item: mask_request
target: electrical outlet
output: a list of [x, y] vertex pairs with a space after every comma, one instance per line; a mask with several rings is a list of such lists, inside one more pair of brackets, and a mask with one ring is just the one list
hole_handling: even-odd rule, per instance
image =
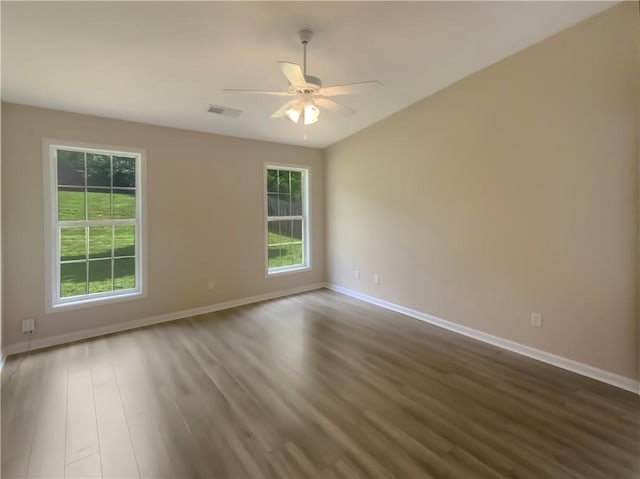
[[356, 280], [359, 280], [360, 278], [360, 272], [359, 270], [355, 270], [354, 272], [354, 276]]
[[34, 331], [35, 327], [35, 319], [33, 318], [22, 319], [22, 333], [24, 334], [31, 333]]
[[378, 273], [374, 273], [373, 276], [373, 282], [376, 284], [380, 284], [380, 275]]
[[209, 280], [208, 283], [208, 290], [212, 290], [215, 289], [215, 281], [213, 280]]
[[531, 326], [533, 327], [542, 328], [542, 315], [539, 313], [531, 313]]

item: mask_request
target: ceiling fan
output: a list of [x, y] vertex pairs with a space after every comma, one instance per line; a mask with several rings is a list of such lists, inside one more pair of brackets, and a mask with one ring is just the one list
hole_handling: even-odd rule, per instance
[[278, 60], [281, 70], [289, 82], [288, 91], [225, 89], [226, 92], [266, 95], [289, 97], [294, 97], [271, 115], [271, 118], [279, 118], [286, 117], [296, 124], [302, 120], [305, 126], [317, 123], [321, 108], [346, 117], [357, 112], [353, 109], [330, 98], [336, 96], [363, 93], [377, 87], [383, 86], [380, 81], [369, 81], [325, 87], [323, 87], [320, 79], [314, 76], [307, 75], [306, 68], [307, 61], [306, 54], [307, 45], [312, 37], [312, 32], [308, 30], [300, 30], [299, 37], [303, 46], [303, 67], [294, 63]]

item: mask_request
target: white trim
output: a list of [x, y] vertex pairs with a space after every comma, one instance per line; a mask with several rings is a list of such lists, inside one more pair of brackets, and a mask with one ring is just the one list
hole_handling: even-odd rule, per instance
[[[71, 332], [65, 334], [31, 340], [30, 350], [35, 350], [101, 336], [156, 324], [233, 308], [254, 303], [273, 299], [323, 288], [325, 287], [325, 283], [317, 283], [290, 289], [268, 293], [186, 310], [129, 321], [120, 322], [95, 328]], [[27, 351], [30, 342], [25, 341], [6, 346], [3, 352], [7, 356]]]
[[[146, 150], [134, 147], [125, 147], [43, 138], [42, 140], [44, 201], [45, 221], [45, 311], [53, 314], [62, 310], [82, 308], [147, 297], [147, 265], [146, 176]], [[92, 226], [127, 224], [136, 225], [135, 252], [135, 269], [136, 287], [131, 289], [83, 295], [77, 297], [59, 298], [59, 243], [52, 244], [58, 238], [57, 223], [57, 186], [56, 161], [53, 153], [58, 146], [68, 150], [84, 152], [105, 153], [111, 155], [133, 155], [136, 159], [136, 220], [117, 220], [92, 222]], [[87, 224], [87, 220], [76, 222], [83, 226]], [[69, 222], [70, 226], [75, 222]]]
[[582, 363], [515, 342], [449, 321], [415, 310], [393, 303], [357, 292], [334, 284], [327, 284], [326, 287], [331, 290], [383, 308], [397, 312], [434, 325], [531, 358], [556, 366], [640, 395], [640, 382]]
[[80, 296], [81, 299], [76, 299], [79, 297], [70, 297], [69, 301], [60, 303], [46, 308], [46, 313], [51, 314], [60, 313], [66, 311], [87, 308], [102, 305], [111, 304], [145, 298], [147, 294], [131, 289], [121, 290], [117, 294], [99, 293], [93, 294], [89, 297]]
[[279, 267], [283, 269], [277, 269], [273, 268], [271, 272], [269, 272], [267, 277], [272, 277], [298, 273], [311, 271], [311, 267], [302, 265], [302, 266]]
[[[264, 231], [265, 277], [268, 278], [285, 274], [298, 273], [312, 270], [311, 257], [311, 218], [312, 214], [311, 207], [311, 183], [312, 169], [310, 165], [298, 165], [265, 161], [263, 167]], [[268, 211], [268, 186], [267, 184], [269, 168], [278, 169], [283, 169], [291, 171], [300, 171], [303, 176], [303, 233], [303, 246], [304, 264], [290, 267], [280, 267], [283, 269], [275, 269], [269, 270], [268, 246], [269, 242], [269, 237], [268, 224], [269, 220]], [[283, 217], [284, 220], [290, 217]]]

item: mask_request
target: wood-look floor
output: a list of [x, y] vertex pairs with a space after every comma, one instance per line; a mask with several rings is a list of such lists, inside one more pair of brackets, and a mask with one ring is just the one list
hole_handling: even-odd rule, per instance
[[331, 292], [324, 290], [118, 334], [10, 358], [3, 372], [2, 413], [2, 478], [33, 477], [272, 478], [485, 478], [508, 477], [536, 478], [637, 478], [639, 470], [639, 400], [635, 395]]

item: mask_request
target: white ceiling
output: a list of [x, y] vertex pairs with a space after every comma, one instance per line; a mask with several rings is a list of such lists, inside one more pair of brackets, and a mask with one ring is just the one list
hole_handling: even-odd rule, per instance
[[[2, 2], [2, 98], [6, 101], [200, 131], [324, 148], [468, 75], [611, 6], [612, 2], [161, 2]], [[367, 95], [340, 97], [340, 101], [358, 110], [356, 115], [344, 118], [323, 112], [318, 123], [307, 128], [308, 140], [303, 140], [302, 127], [281, 119], [268, 118], [287, 98], [236, 95], [221, 91], [225, 88], [286, 89], [287, 83], [276, 64], [277, 59], [301, 63], [302, 52], [296, 32], [304, 27], [315, 31], [308, 48], [308, 73], [320, 77], [325, 85], [381, 79], [385, 86]], [[211, 104], [243, 110], [241, 117], [231, 118], [206, 113]]]

